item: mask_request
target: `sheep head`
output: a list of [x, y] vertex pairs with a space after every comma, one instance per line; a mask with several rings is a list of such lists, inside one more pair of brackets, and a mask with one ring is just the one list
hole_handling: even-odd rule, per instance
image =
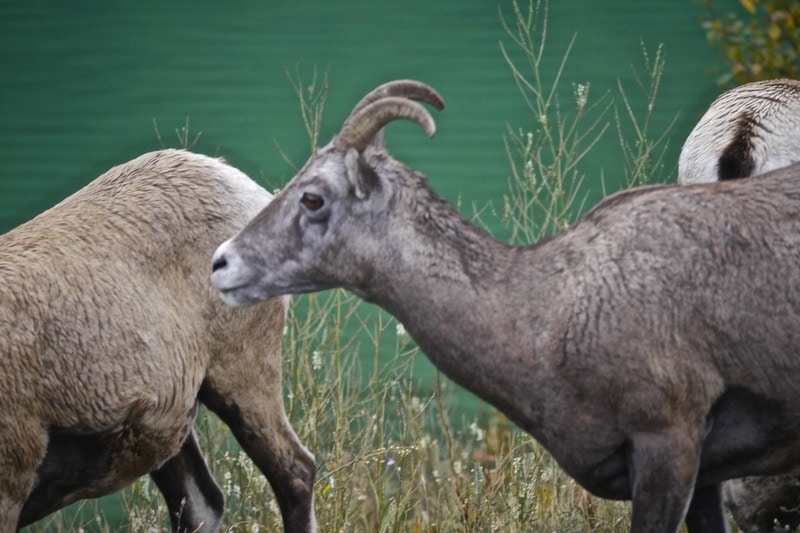
[[419, 82], [403, 80], [384, 84], [368, 94], [356, 105], [340, 131], [330, 143], [316, 152], [276, 198], [237, 235], [221, 245], [214, 254], [212, 281], [227, 304], [237, 306], [250, 305], [277, 295], [317, 291], [335, 287], [344, 287], [359, 292], [358, 287], [372, 271], [369, 258], [388, 250], [388, 207], [398, 188], [398, 176], [414, 173], [389, 157], [384, 147], [382, 128], [391, 121], [402, 119], [418, 123], [430, 137], [435, 134], [435, 123], [429, 112], [417, 100], [426, 102], [438, 109], [443, 109], [444, 103], [435, 90]]

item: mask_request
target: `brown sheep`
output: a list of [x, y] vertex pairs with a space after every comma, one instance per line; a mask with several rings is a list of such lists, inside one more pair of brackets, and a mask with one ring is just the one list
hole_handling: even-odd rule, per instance
[[280, 350], [287, 302], [279, 298], [245, 312], [235, 312], [220, 303], [207, 279], [207, 258], [217, 243], [268, 204], [272, 196], [239, 171], [216, 159], [179, 150], [152, 152], [114, 168], [52, 208], [0, 237], [0, 465], [0, 531], [14, 531], [76, 500], [110, 494], [149, 472], [166, 499], [174, 531], [217, 531], [223, 511], [223, 495], [210, 474], [191, 430], [199, 403], [203, 403], [229, 426], [241, 445], [270, 482], [282, 512], [286, 531], [315, 531], [312, 488], [315, 470], [313, 456], [301, 445], [286, 418], [282, 399]]

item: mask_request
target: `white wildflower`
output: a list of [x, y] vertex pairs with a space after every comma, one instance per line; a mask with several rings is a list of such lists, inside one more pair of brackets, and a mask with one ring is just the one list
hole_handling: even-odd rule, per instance
[[480, 428], [476, 422], [472, 422], [469, 427], [470, 431], [475, 437], [478, 442], [484, 441], [485, 435], [485, 431], [481, 428]]
[[579, 110], [584, 108], [588, 101], [589, 84], [580, 83], [575, 86], [574, 93], [576, 105]]
[[431, 444], [431, 437], [427, 435], [423, 435], [419, 440], [419, 444], [418, 445], [419, 449], [424, 451], [425, 450], [429, 449]]
[[525, 171], [526, 175], [532, 175], [533, 173], [533, 161], [529, 159], [529, 160], [526, 161], [525, 166]]
[[232, 474], [230, 470], [226, 470], [223, 476], [224, 482], [224, 493], [231, 493], [233, 489]]
[[528, 160], [525, 164], [524, 169], [524, 176], [528, 183], [531, 189], [536, 189], [536, 175], [534, 171], [534, 165], [532, 160]]
[[421, 399], [415, 396], [411, 398], [410, 407], [410, 411], [414, 413], [418, 413], [422, 411], [422, 404]]
[[268, 507], [271, 514], [275, 516], [280, 516], [280, 509], [278, 504], [276, 500], [272, 498], [269, 502]]

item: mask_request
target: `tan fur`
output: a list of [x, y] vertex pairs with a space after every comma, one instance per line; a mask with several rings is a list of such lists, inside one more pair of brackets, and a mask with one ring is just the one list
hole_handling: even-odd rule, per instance
[[[208, 261], [217, 243], [239, 228], [270, 201], [271, 196], [240, 172], [218, 160], [183, 151], [168, 150], [147, 154], [113, 169], [40, 216], [0, 237], [0, 502], [0, 531], [13, 531], [21, 508], [37, 481], [36, 469], [47, 450], [49, 432], [56, 430], [72, 435], [104, 435], [114, 450], [106, 477], [92, 481], [59, 504], [116, 490], [159, 467], [178, 452], [190, 434], [201, 386], [230, 404], [250, 425], [242, 430], [261, 444], [245, 448], [269, 477], [289, 464], [306, 476], [309, 507], [314, 463], [286, 421], [281, 394], [280, 347], [286, 304], [277, 298], [249, 310], [230, 310], [219, 301], [208, 280]], [[265, 466], [269, 455], [276, 464], [280, 467]]]

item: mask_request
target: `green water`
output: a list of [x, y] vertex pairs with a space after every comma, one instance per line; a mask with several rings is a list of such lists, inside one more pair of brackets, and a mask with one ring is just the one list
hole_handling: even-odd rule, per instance
[[[295, 171], [279, 151], [300, 166], [310, 151], [296, 96], [286, 74], [298, 72], [308, 81], [314, 72], [328, 72], [330, 86], [321, 142], [329, 140], [362, 93], [390, 79], [409, 77], [423, 80], [438, 89], [447, 101], [446, 111], [436, 114], [438, 133], [431, 141], [411, 124], [393, 124], [388, 131], [389, 148], [400, 159], [427, 175], [432, 186], [472, 215], [471, 205], [499, 201], [510, 173], [503, 142], [507, 125], [529, 131], [534, 125], [500, 52], [500, 41], [514, 49], [499, 20], [499, 9], [511, 18], [511, 2], [479, 0], [327, 1], [322, 0], [209, 2], [205, 1], [72, 2], [5, 0], [0, 5], [0, 229], [6, 232], [70, 194], [110, 167], [162, 146], [155, 128], [167, 146], [179, 145], [175, 133], [188, 123], [191, 134], [202, 133], [193, 150], [223, 157], [272, 189], [286, 182]], [[615, 90], [619, 78], [637, 105], [642, 104], [632, 64], [645, 79], [640, 45], [653, 53], [662, 42], [668, 61], [651, 128], [659, 133], [679, 114], [669, 139], [667, 175], [673, 171], [680, 145], [705, 107], [719, 91], [707, 70], [718, 58], [707, 46], [697, 20], [700, 13], [690, 1], [620, 0], [604, 1], [554, 0], [550, 7], [548, 53], [542, 68], [550, 83], [573, 34], [577, 37], [563, 75], [562, 108], [571, 109], [571, 84], [590, 82], [593, 96]], [[582, 168], [592, 203], [601, 197], [600, 175], [613, 190], [623, 167], [615, 133], [610, 131]], [[417, 371], [422, 391], [431, 387], [433, 370], [423, 365]], [[481, 404], [465, 394], [457, 396], [458, 408], [467, 413]]]

